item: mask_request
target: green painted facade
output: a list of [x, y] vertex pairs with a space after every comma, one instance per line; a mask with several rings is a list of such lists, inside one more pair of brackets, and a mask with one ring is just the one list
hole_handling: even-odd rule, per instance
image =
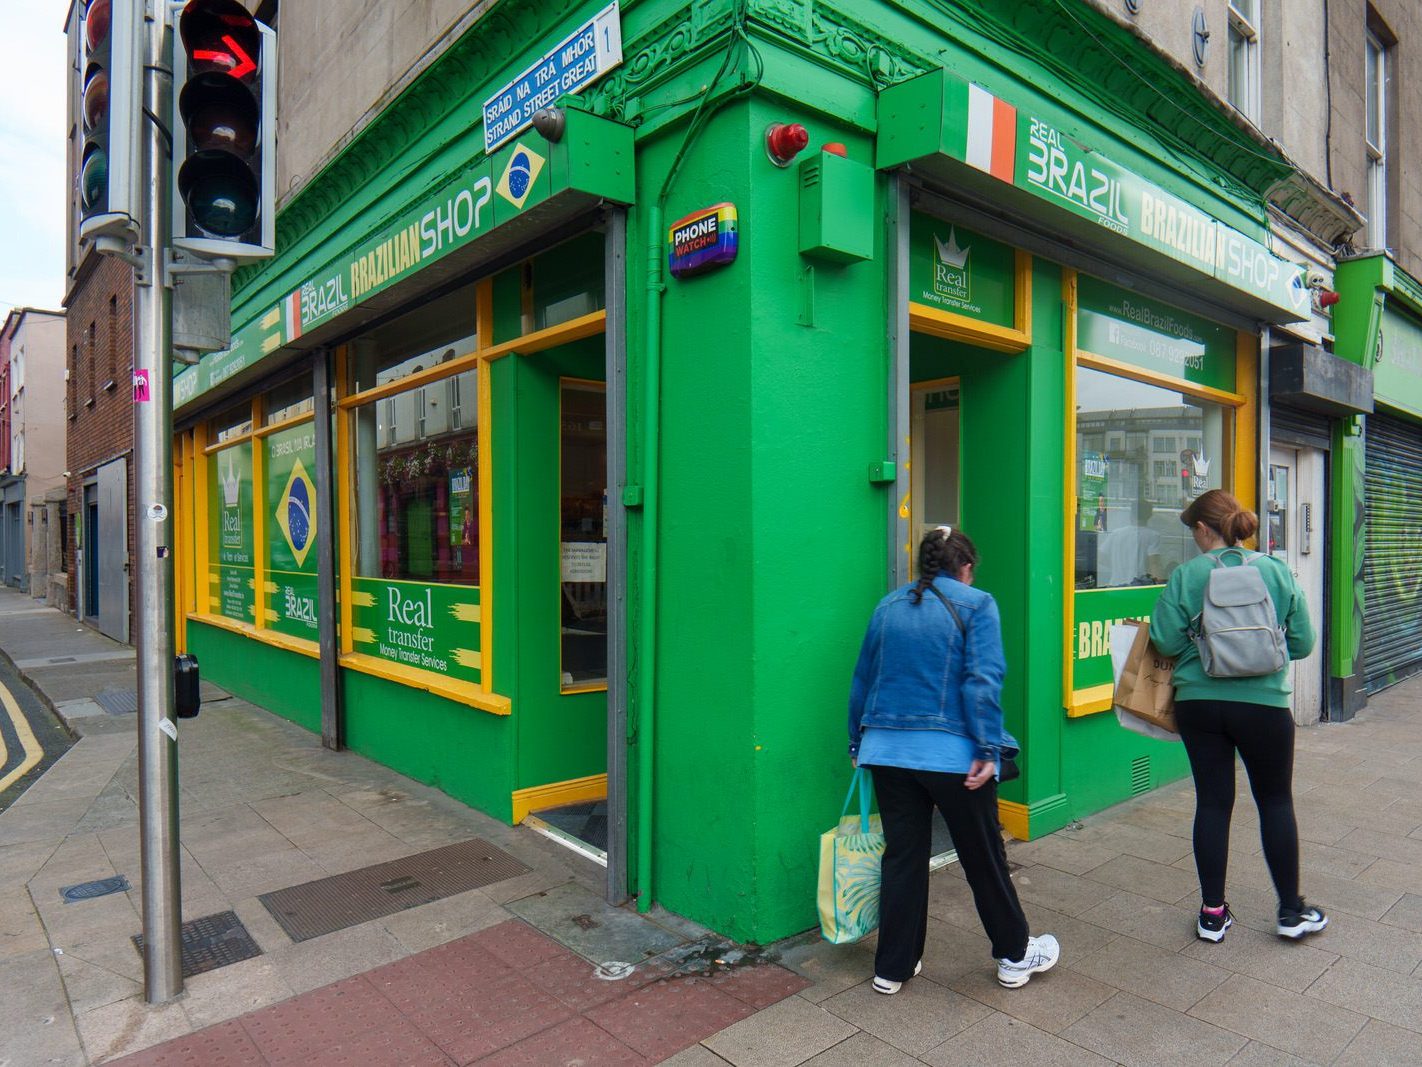
[[[938, 254], [908, 217], [898, 218], [899, 163], [912, 160], [934, 196], [915, 200], [913, 219], [941, 218], [997, 277], [997, 291], [935, 304], [1007, 328], [1002, 275], [1016, 261], [1011, 238], [954, 215], [952, 195], [995, 196], [1017, 226], [1089, 247], [1098, 236], [1120, 262], [1177, 290], [1187, 305], [1230, 306], [1243, 318], [1290, 299], [1272, 277], [1250, 292], [1149, 242], [1098, 234], [1097, 221], [972, 167], [948, 146], [966, 120], [955, 111], [926, 134], [893, 101], [895, 88], [941, 72], [1045, 120], [1196, 220], [1256, 243], [1268, 232], [1263, 191], [1288, 168], [1251, 144], [1192, 85], [1100, 14], [1040, 0], [962, 4], [941, 0], [627, 0], [622, 6], [624, 63], [573, 101], [566, 140], [551, 146], [530, 130], [515, 139], [547, 160], [541, 186], [520, 209], [495, 194], [492, 224], [428, 261], [493, 279], [493, 344], [524, 333], [520, 269], [506, 257], [531, 255], [534, 302], [583, 291], [602, 274], [603, 236], [578, 229], [600, 203], [626, 204], [626, 470], [608, 472], [609, 507], [627, 504], [628, 886], [643, 907], [655, 902], [740, 939], [768, 941], [812, 926], [817, 835], [836, 817], [848, 769], [844, 721], [849, 675], [867, 617], [903, 553], [889, 533], [907, 447], [894, 423], [892, 324], [906, 311], [891, 284], [899, 229], [910, 231], [910, 272]], [[1182, 751], [1123, 732], [1108, 713], [1069, 718], [1063, 703], [1074, 576], [1064, 573], [1066, 522], [1078, 494], [1061, 457], [1068, 432], [1064, 267], [1031, 257], [1031, 344], [1013, 354], [914, 332], [906, 342], [910, 381], [959, 378], [961, 522], [984, 550], [978, 582], [1000, 601], [1009, 671], [1003, 698], [1008, 726], [1023, 742], [1023, 776], [1003, 789], [1005, 822], [1034, 837], [1187, 771]], [[278, 220], [278, 256], [234, 279], [236, 347], [179, 376], [180, 419], [201, 419], [311, 341], [336, 345], [361, 327], [359, 292], [422, 298], [419, 222], [430, 201], [508, 169], [509, 150], [484, 160], [478, 108], [490, 93], [604, 4], [505, 0], [438, 58], [291, 201]], [[491, 364], [492, 575], [493, 689], [511, 702], [505, 717], [355, 669], [342, 670], [348, 747], [506, 820], [516, 792], [606, 771], [607, 696], [559, 692], [559, 379], [606, 377], [602, 336]], [[209, 678], [312, 730], [320, 728], [317, 660], [193, 620], [187, 637]], [[731, 266], [680, 281], [665, 274], [666, 223], [726, 200], [739, 210], [739, 256]], [[822, 203], [857, 216], [808, 231], [801, 165], [828, 141], [844, 144], [849, 166], [824, 168]], [[1233, 389], [1233, 333], [1184, 311], [1212, 356], [1195, 381]], [[763, 133], [771, 122], [803, 122], [812, 146], [784, 170], [766, 158]], [[1113, 590], [1112, 618], [1149, 611], [1150, 590]], [[1104, 40], [1171, 98], [1123, 77]]]

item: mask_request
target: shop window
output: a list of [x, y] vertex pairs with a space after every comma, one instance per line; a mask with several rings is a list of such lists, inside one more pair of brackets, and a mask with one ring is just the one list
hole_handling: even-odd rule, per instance
[[1388, 85], [1391, 65], [1389, 51], [1379, 36], [1370, 30], [1366, 35], [1365, 56], [1365, 141], [1368, 174], [1367, 229], [1367, 245], [1375, 249], [1386, 249], [1388, 242], [1388, 109]]
[[[1207, 489], [1219, 488], [1231, 461], [1229, 450], [1232, 410], [1181, 392], [1084, 367], [1076, 368], [1077, 413], [1076, 472], [1076, 588], [1081, 589], [1154, 585], [1163, 582], [1176, 567], [1199, 553], [1189, 532], [1178, 520], [1182, 509]], [[1152, 458], [1182, 442], [1195, 442], [1164, 462]], [[1124, 441], [1123, 446], [1107, 447], [1113, 437]]]
[[561, 681], [563, 690], [606, 685], [607, 673], [608, 602], [607, 597], [606, 405], [605, 384], [566, 379], [561, 383], [560, 486], [560, 574], [561, 596]]
[[[399, 317], [367, 333], [352, 344], [352, 392], [361, 392], [428, 371], [474, 351], [476, 345], [474, 285], [468, 285], [421, 305], [418, 310]], [[416, 401], [411, 397], [408, 402], [412, 409]]]
[[534, 329], [542, 330], [590, 314], [605, 307], [603, 248], [603, 234], [594, 232], [578, 237], [539, 256], [532, 261], [534, 313]]
[[314, 398], [312, 377], [309, 372], [271, 390], [265, 397], [263, 403], [263, 424], [270, 427], [314, 412]]
[[1260, 115], [1261, 97], [1259, 0], [1230, 0], [1228, 12], [1228, 98], [1230, 103], [1246, 117], [1257, 123]]
[[217, 444], [250, 434], [253, 428], [251, 404], [245, 402], [224, 412], [215, 419], [212, 426], [212, 441]]

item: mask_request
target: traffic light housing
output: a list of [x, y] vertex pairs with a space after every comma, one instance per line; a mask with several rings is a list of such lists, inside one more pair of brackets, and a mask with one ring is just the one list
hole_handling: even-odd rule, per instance
[[81, 41], [80, 88], [82, 145], [78, 182], [81, 239], [114, 236], [125, 242], [136, 239], [141, 212], [140, 127], [142, 117], [143, 27], [142, 5], [132, 0], [88, 0], [84, 7]]
[[267, 257], [274, 254], [276, 57], [275, 32], [253, 18], [237, 0], [188, 0], [178, 17], [178, 45], [174, 51], [174, 182], [172, 244], [201, 256], [239, 260]]

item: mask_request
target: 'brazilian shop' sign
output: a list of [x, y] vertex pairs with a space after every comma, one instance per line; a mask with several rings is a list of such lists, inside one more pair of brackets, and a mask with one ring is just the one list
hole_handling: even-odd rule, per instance
[[265, 492], [268, 522], [273, 524], [266, 538], [267, 627], [285, 634], [314, 641], [318, 640], [317, 559], [313, 549], [317, 531], [316, 488], [311, 472], [315, 470], [315, 428], [310, 422], [271, 434], [264, 443], [267, 450], [264, 464]]
[[484, 144], [486, 152], [493, 151], [528, 126], [537, 111], [551, 106], [561, 96], [578, 92], [603, 76], [622, 62], [620, 16], [618, 2], [613, 2], [567, 36], [517, 77], [491, 95], [483, 104]]
[[479, 587], [357, 577], [352, 579], [352, 638], [355, 651], [404, 666], [434, 672], [458, 680], [475, 683], [481, 680], [480, 627], [480, 592]]
[[1113, 589], [1077, 591], [1074, 595], [1072, 646], [1073, 674], [1073, 690], [1079, 691], [1113, 683], [1113, 674], [1110, 653], [1110, 631], [1113, 625], [1131, 619], [1148, 619], [1161, 593], [1159, 585]]
[[252, 443], [246, 441], [214, 453], [208, 457], [209, 575], [209, 601], [216, 613], [235, 621], [251, 624], [255, 622], [255, 565], [253, 524]]

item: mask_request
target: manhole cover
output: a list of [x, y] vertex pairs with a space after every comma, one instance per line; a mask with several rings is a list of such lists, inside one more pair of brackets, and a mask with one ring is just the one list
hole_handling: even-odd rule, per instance
[[299, 942], [526, 873], [531, 868], [480, 838], [467, 841], [261, 895], [258, 899], [293, 941]]
[[120, 875], [108, 878], [90, 881], [60, 888], [59, 892], [62, 900], [67, 904], [96, 898], [119, 892], [127, 892], [131, 887], [126, 877]]
[[[181, 956], [183, 977], [189, 977], [261, 955], [261, 951], [234, 912], [229, 911], [191, 920], [181, 926]], [[133, 935], [132, 940], [141, 956], [144, 943], [143, 934]]]
[[130, 690], [118, 687], [111, 687], [102, 690], [95, 695], [94, 699], [108, 714], [115, 715], [136, 713], [138, 709], [138, 703], [136, 690]]

